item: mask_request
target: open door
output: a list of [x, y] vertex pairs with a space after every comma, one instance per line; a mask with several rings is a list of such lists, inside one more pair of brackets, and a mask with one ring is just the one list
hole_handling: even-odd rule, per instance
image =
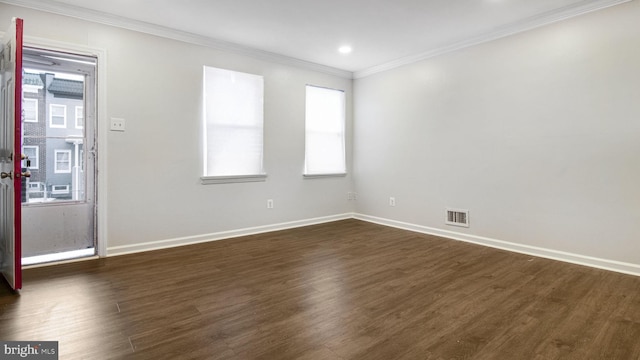
[[13, 18], [9, 31], [3, 36], [0, 52], [1, 95], [0, 100], [0, 170], [1, 174], [0, 185], [0, 270], [13, 289], [18, 291], [22, 286], [21, 253], [21, 184], [23, 175], [28, 177], [28, 173], [23, 174], [22, 169], [21, 137], [22, 115], [22, 55], [23, 19]]

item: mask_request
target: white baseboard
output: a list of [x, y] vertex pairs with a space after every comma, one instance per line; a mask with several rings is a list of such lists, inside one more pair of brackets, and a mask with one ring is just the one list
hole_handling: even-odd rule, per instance
[[226, 239], [269, 232], [277, 231], [318, 224], [353, 218], [355, 214], [349, 213], [295, 221], [234, 230], [219, 232], [215, 233], [191, 236], [148, 242], [137, 244], [117, 246], [107, 248], [107, 256], [115, 256], [135, 253], [176, 247]]
[[361, 214], [354, 214], [354, 218], [360, 220], [407, 230], [481, 245], [500, 249], [535, 256], [602, 269], [631, 275], [640, 276], [640, 265], [612, 260], [598, 258], [560, 251], [499, 240], [456, 232], [397, 221]]
[[368, 222], [441, 237], [500, 249], [550, 259], [591, 267], [632, 275], [640, 276], [640, 265], [593, 257], [516, 243], [446, 230], [356, 213], [346, 213], [336, 215], [242, 229], [233, 230], [201, 235], [155, 241], [138, 244], [109, 247], [107, 251], [107, 256], [115, 256], [162, 249], [251, 235], [295, 228], [353, 218]]

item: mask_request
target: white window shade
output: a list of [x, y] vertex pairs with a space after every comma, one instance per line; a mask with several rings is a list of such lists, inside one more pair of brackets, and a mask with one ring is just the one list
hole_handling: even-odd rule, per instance
[[346, 173], [345, 149], [345, 95], [343, 91], [307, 85], [306, 90], [305, 142], [305, 175], [342, 175]]
[[263, 164], [263, 76], [254, 75], [204, 66], [204, 160], [203, 183], [206, 177], [249, 177], [259, 175], [264, 175]]
[[38, 101], [39, 100], [35, 99], [24, 98], [23, 101], [24, 122], [38, 122]]
[[55, 150], [54, 153], [55, 158], [54, 169], [54, 173], [71, 173], [71, 150]]
[[81, 106], [76, 106], [75, 109], [75, 128], [80, 129], [84, 128], [84, 114], [83, 107]]

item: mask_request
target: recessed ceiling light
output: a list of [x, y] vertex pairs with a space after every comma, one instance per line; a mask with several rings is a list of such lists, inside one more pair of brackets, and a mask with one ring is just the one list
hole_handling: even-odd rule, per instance
[[352, 52], [352, 48], [350, 46], [344, 45], [346, 46], [342, 46], [337, 50], [342, 54], [348, 54]]

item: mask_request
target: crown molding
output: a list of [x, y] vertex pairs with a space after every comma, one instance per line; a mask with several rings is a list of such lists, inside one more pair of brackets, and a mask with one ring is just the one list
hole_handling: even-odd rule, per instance
[[634, 0], [585, 0], [578, 3], [534, 16], [509, 24], [495, 28], [490, 31], [480, 35], [467, 38], [454, 42], [442, 47], [406, 57], [358, 71], [355, 71], [353, 75], [354, 79], [358, 79], [420, 61], [462, 49], [541, 27], [547, 25], [574, 17], [620, 4], [629, 2]]
[[409, 56], [362, 70], [353, 72], [310, 62], [241, 45], [145, 22], [134, 20], [97, 11], [52, 1], [32, 0], [0, 0], [3, 3], [48, 12], [148, 34], [252, 57], [260, 60], [287, 65], [349, 79], [358, 79], [462, 49], [506, 37], [581, 15], [613, 6], [629, 2], [634, 0], [584, 0], [568, 6], [534, 16], [509, 24], [497, 27], [486, 33], [452, 42], [448, 45]]
[[52, 1], [32, 0], [0, 0], [1, 3], [42, 11], [89, 21], [101, 24], [125, 29], [201, 46], [248, 56], [256, 59], [300, 68], [348, 79], [353, 79], [353, 72], [314, 63], [279, 54], [261, 50], [233, 43], [174, 29], [167, 27], [127, 18], [89, 9]]

